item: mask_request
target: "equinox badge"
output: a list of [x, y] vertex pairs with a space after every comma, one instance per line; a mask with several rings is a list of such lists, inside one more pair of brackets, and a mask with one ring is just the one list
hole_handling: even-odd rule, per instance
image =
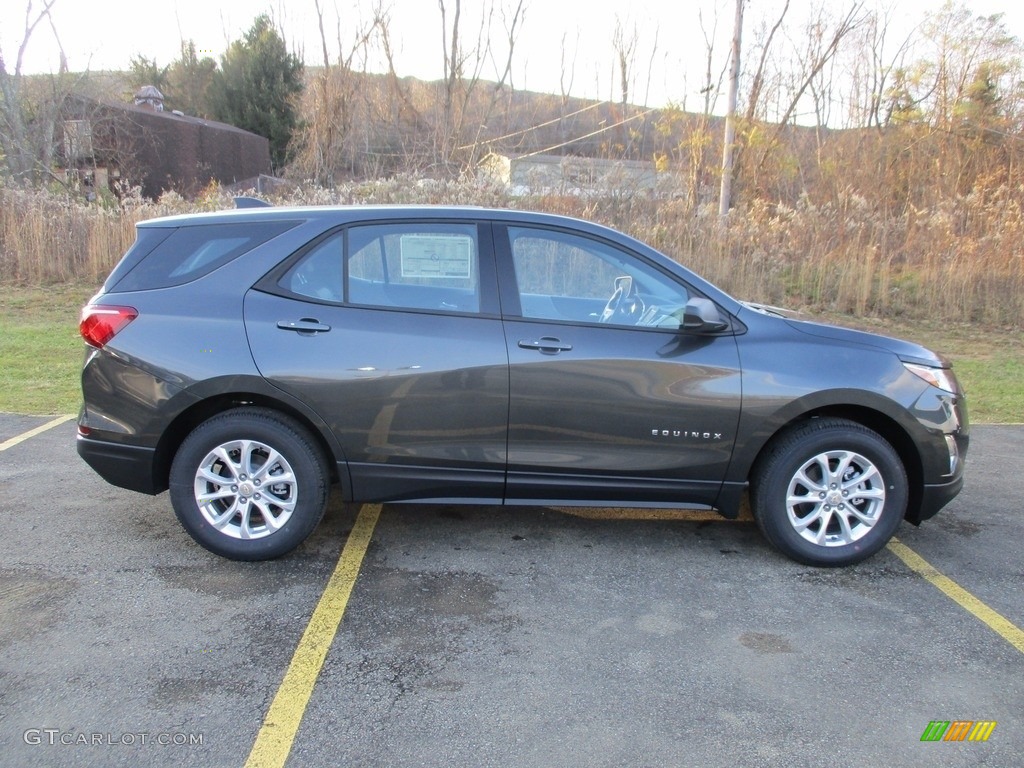
[[651, 433], [652, 437], [670, 438], [681, 438], [705, 440], [721, 440], [723, 437], [722, 433], [714, 432], [704, 432], [685, 430], [652, 429]]

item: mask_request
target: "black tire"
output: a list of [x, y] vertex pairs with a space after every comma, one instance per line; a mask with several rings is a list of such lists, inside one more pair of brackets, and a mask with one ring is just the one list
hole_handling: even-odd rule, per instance
[[767, 449], [755, 467], [751, 479], [751, 507], [760, 530], [772, 545], [794, 560], [808, 565], [831, 567], [854, 564], [868, 558], [884, 547], [894, 534], [906, 512], [908, 495], [906, 470], [892, 446], [877, 433], [857, 423], [839, 418], [814, 419], [779, 436]]
[[171, 466], [169, 486], [172, 504], [179, 521], [196, 542], [213, 553], [234, 560], [264, 560], [278, 557], [294, 549], [308, 537], [324, 515], [329, 489], [326, 461], [310, 435], [297, 422], [271, 409], [245, 407], [222, 412], [197, 426], [180, 445]]

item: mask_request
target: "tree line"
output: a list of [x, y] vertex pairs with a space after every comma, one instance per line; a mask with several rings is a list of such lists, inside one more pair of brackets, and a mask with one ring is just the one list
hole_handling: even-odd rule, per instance
[[[218, 58], [198, 55], [194, 41], [182, 40], [179, 57], [166, 65], [139, 54], [124, 75], [129, 86], [154, 85], [164, 92], [168, 108], [235, 125], [269, 138], [274, 170], [297, 181], [330, 187], [342, 181], [405, 172], [452, 179], [472, 170], [487, 152], [577, 154], [653, 161], [694, 209], [712, 200], [718, 187], [722, 145], [721, 97], [730, 53], [715, 40], [714, 28], [732, 15], [726, 0], [713, 18], [695, 14], [705, 40], [704, 71], [679, 73], [682, 80], [695, 81], [701, 99], [654, 109], [635, 103], [658, 53], [658, 40], [643, 40], [636, 26], [619, 19], [607, 49], [618, 92], [602, 102], [574, 98], [570, 92], [576, 75], [571, 42], [565, 38], [560, 94], [533, 94], [513, 86], [520, 36], [529, 16], [526, 0], [484, 0], [471, 20], [461, 0], [438, 0], [437, 54], [443, 63], [443, 78], [429, 83], [401, 76], [395, 66], [392, 11], [379, 0], [367, 20], [347, 23], [339, 15], [336, 30], [329, 35], [324, 0], [313, 0], [319, 23], [319, 61], [313, 66], [288, 47], [286, 30], [265, 13]], [[1008, 32], [1000, 16], [976, 16], [964, 4], [949, 2], [929, 13], [914, 33], [897, 40], [891, 15], [855, 0], [841, 6], [821, 0], [806, 17], [794, 19], [787, 0], [775, 18], [754, 19], [745, 35], [734, 158], [739, 205], [765, 200], [791, 205], [802, 198], [829, 200], [850, 189], [885, 210], [927, 206], [978, 189], [1019, 186], [1024, 90], [1022, 43]], [[23, 43], [12, 68], [0, 51], [0, 149], [5, 177], [45, 183], [59, 163], [60, 99], [87, 86], [89, 75], [69, 73], [64, 62], [50, 78], [28, 78], [21, 73], [21, 58], [31, 36], [52, 20], [56, 0], [28, 1]]]
[[[340, 25], [329, 35], [322, 0], [314, 0], [321, 18], [317, 64], [288, 49], [286, 34], [271, 17], [262, 17], [215, 62], [184, 42], [179, 58], [165, 66], [139, 55], [108, 89], [157, 84], [171, 108], [247, 127], [273, 140], [276, 170], [297, 183], [278, 198], [283, 204], [392, 203], [491, 204], [575, 215], [622, 229], [673, 256], [739, 296], [774, 304], [884, 317], [935, 317], [1018, 328], [1024, 325], [1024, 182], [1021, 178], [1024, 78], [1021, 45], [998, 17], [977, 16], [960, 4], [938, 7], [910, 37], [897, 38], [885, 15], [850, 0], [844, 9], [828, 4], [797, 24], [784, 2], [777, 17], [752, 22], [745, 32], [735, 136], [735, 208], [723, 220], [717, 206], [723, 127], [719, 106], [728, 59], [716, 46], [715, 19], [698, 14], [695, 23], [707, 30], [704, 66], [695, 74], [698, 98], [654, 110], [641, 103], [656, 45], [624, 22], [609, 42], [616, 92], [601, 100], [575, 98], [573, 41], [565, 39], [561, 87], [555, 93], [529, 93], [512, 82], [526, 6], [513, 0], [492, 0], [471, 24], [459, 0], [438, 0], [437, 55], [444, 55], [443, 77], [433, 83], [400, 76], [395, 65], [392, 18], [381, 5], [364, 24]], [[172, 192], [148, 201], [130, 192], [102, 207], [50, 191], [62, 182], [57, 137], [62, 97], [102, 84], [102, 77], [61, 71], [49, 78], [22, 77], [20, 52], [0, 66], [0, 281], [100, 280], [132, 242], [135, 220], [231, 205], [226, 194], [212, 186], [192, 201]], [[539, 192], [523, 198], [474, 177], [478, 161], [490, 151], [516, 155], [556, 153], [650, 161], [659, 169], [657, 195], [625, 195], [619, 188], [581, 197]], [[55, 0], [46, 0], [26, 22], [26, 32], [37, 31]]]

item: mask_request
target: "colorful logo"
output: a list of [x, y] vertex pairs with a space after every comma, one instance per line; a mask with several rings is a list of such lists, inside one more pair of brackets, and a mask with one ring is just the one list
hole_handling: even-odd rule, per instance
[[983, 742], [988, 740], [997, 725], [997, 721], [931, 721], [924, 731], [920, 739], [922, 741], [934, 742], [938, 741], [961, 742], [966, 741]]

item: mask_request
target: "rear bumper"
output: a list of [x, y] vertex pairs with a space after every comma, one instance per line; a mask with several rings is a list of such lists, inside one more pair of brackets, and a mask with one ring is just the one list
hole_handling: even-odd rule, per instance
[[155, 449], [97, 440], [79, 435], [77, 439], [77, 450], [82, 459], [107, 482], [115, 486], [142, 493], [154, 495], [166, 490], [166, 484], [158, 483], [155, 477]]

